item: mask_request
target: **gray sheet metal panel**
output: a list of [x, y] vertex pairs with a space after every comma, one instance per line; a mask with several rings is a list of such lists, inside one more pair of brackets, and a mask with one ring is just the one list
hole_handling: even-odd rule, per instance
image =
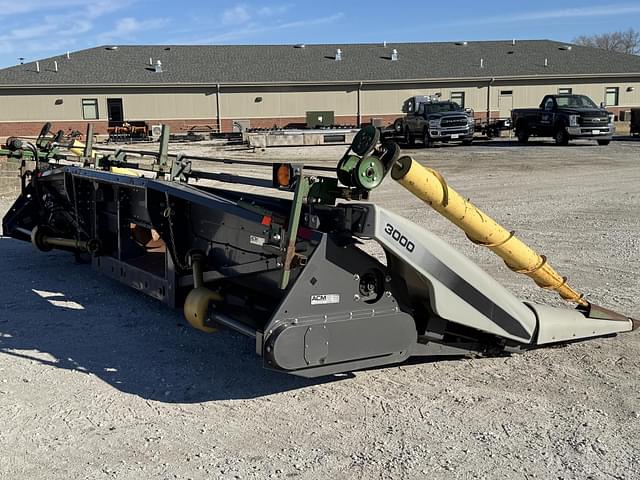
[[426, 279], [424, 287], [425, 297], [429, 296], [432, 308], [439, 316], [453, 322], [506, 338], [522, 342], [529, 343], [536, 328], [536, 318], [532, 311], [510, 292], [474, 263], [431, 232], [418, 226], [406, 219], [383, 208], [371, 205], [372, 210], [376, 214], [367, 220], [368, 224], [364, 234], [378, 241], [383, 247], [416, 271]]
[[575, 340], [631, 331], [632, 327], [632, 320], [622, 321], [595, 319], [586, 317], [577, 310], [565, 309], [548, 306], [538, 305], [526, 302], [528, 306], [534, 310], [538, 318], [539, 325], [536, 344], [540, 345]]
[[[339, 247], [325, 234], [317, 248], [295, 282], [290, 286], [285, 297], [264, 331], [263, 353], [266, 367], [287, 370], [294, 374], [308, 377], [398, 362], [408, 358], [412, 346], [417, 342], [417, 331], [413, 318], [405, 312], [400, 311], [396, 300], [390, 292], [372, 303], [367, 303], [360, 295], [358, 275], [375, 268], [385, 272], [385, 267], [353, 245]], [[341, 263], [336, 256], [345, 257]], [[331, 253], [327, 254], [329, 241]]]

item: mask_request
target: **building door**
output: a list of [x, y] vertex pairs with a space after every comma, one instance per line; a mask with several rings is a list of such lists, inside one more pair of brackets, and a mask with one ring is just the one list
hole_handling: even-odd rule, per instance
[[499, 93], [498, 107], [499, 111], [499, 118], [511, 118], [511, 111], [513, 108], [513, 90], [501, 90]]
[[112, 98], [107, 100], [107, 105], [109, 126], [120, 126], [124, 121], [123, 103], [121, 98]]

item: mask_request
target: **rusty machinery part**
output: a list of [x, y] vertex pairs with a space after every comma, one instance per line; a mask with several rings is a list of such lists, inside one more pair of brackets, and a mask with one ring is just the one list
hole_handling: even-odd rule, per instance
[[408, 190], [464, 231], [468, 238], [475, 244], [487, 247], [504, 260], [506, 265], [515, 272], [524, 274], [533, 279], [536, 284], [542, 288], [556, 291], [563, 299], [585, 306], [589, 305], [583, 296], [568, 285], [566, 277], [560, 276], [549, 264], [545, 256], [540, 255], [515, 236], [512, 232], [508, 231], [449, 186], [439, 173], [421, 165], [409, 156], [404, 156], [397, 161], [392, 171], [392, 177]]
[[211, 325], [209, 320], [212, 308], [215, 308], [214, 303], [222, 300], [222, 296], [217, 292], [215, 292], [205, 287], [201, 286], [190, 291], [185, 300], [183, 310], [185, 318], [191, 326], [206, 333], [213, 333], [217, 331], [217, 328]]

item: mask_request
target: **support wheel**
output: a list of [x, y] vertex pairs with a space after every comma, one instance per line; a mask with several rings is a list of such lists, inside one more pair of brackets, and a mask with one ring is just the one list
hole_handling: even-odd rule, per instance
[[46, 242], [46, 238], [49, 233], [47, 226], [37, 226], [32, 229], [31, 235], [31, 241], [34, 246], [39, 250], [43, 252], [51, 251], [54, 248]]
[[206, 333], [212, 333], [218, 330], [214, 327], [211, 327], [206, 323], [212, 302], [221, 300], [221, 295], [205, 287], [199, 287], [190, 291], [185, 300], [183, 312], [186, 319], [191, 326]]
[[352, 143], [351, 148], [353, 152], [362, 157], [369, 155], [380, 141], [380, 130], [371, 124], [360, 129], [358, 133], [355, 136]]

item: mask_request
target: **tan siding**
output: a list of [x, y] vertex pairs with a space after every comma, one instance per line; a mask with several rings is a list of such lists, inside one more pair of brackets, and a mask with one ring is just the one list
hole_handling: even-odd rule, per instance
[[[83, 98], [98, 98], [99, 117], [101, 121], [107, 119], [107, 98], [122, 98], [125, 120], [143, 120], [151, 118], [158, 120], [165, 119], [189, 119], [216, 118], [216, 106], [215, 93], [208, 95], [204, 93], [186, 93], [175, 91], [165, 93], [156, 91], [127, 93], [126, 90], [107, 93], [95, 93], [89, 92], [82, 94], [63, 93], [59, 94], [38, 94], [26, 95], [22, 94], [0, 95], [0, 121], [76, 121], [83, 120], [81, 102]], [[62, 99], [62, 104], [56, 105], [58, 99]]]
[[[217, 118], [215, 94], [211, 95], [186, 93], [172, 93], [170, 94], [127, 94], [119, 96], [114, 96], [110, 98], [122, 98], [125, 118], [132, 120], [142, 120], [150, 118], [157, 119], [188, 119]], [[104, 98], [104, 107], [106, 110], [106, 98]]]
[[294, 88], [277, 90], [271, 89], [252, 91], [244, 91], [240, 89], [223, 89], [220, 96], [221, 110], [222, 116], [226, 118], [275, 117], [304, 117], [307, 111], [334, 111], [336, 116], [347, 115], [354, 115], [357, 111], [357, 93], [355, 89], [327, 89], [319, 87], [315, 89], [302, 88], [298, 90]]
[[434, 95], [439, 92], [442, 99], [449, 99], [452, 92], [465, 92], [465, 106], [477, 110], [482, 109], [486, 109], [486, 86], [478, 85], [470, 85], [457, 86], [454, 84], [425, 84], [419, 85], [374, 87], [366, 86], [362, 93], [362, 115], [371, 115], [401, 114], [402, 106], [405, 100], [416, 95]]
[[[492, 86], [495, 92], [492, 96], [492, 108], [498, 108], [498, 91], [503, 90], [513, 90], [513, 103], [515, 108], [537, 107], [544, 96], [548, 94], [557, 94], [559, 88], [572, 88], [573, 93], [587, 95], [597, 104], [605, 100], [605, 91], [607, 87], [619, 87], [619, 106], [624, 107], [635, 107], [640, 106], [640, 82], [627, 81], [619, 79], [600, 79], [596, 82], [574, 81], [542, 81], [538, 83], [529, 82], [525, 83], [521, 82], [502, 83]], [[630, 86], [634, 90], [631, 92], [626, 91]]]
[[[172, 120], [209, 119], [214, 123], [218, 116], [216, 108], [216, 88], [169, 87], [157, 88], [131, 87], [115, 89], [106, 87], [91, 89], [44, 89], [25, 93], [25, 89], [0, 90], [0, 122], [83, 121], [81, 103], [82, 98], [98, 98], [100, 120], [107, 120], [107, 98], [122, 98], [126, 120]], [[220, 87], [221, 119], [261, 119], [288, 118], [303, 119], [307, 111], [329, 110], [335, 112], [336, 117], [355, 118], [358, 112], [358, 84], [342, 86]], [[557, 92], [559, 88], [567, 87], [589, 96], [597, 103], [604, 100], [606, 86], [619, 87], [620, 110], [640, 106], [640, 82], [637, 76], [632, 78], [602, 78], [591, 80], [496, 81], [491, 87], [491, 111], [503, 114], [510, 108], [536, 107], [544, 95]], [[481, 115], [487, 110], [487, 82], [381, 85], [363, 85], [360, 95], [361, 119], [399, 115], [404, 101], [411, 96], [440, 93], [443, 99], [449, 99], [452, 92], [464, 91], [466, 107], [471, 108]], [[499, 90], [513, 90], [513, 101], [500, 101]], [[57, 99], [62, 99], [62, 104], [56, 105]]]

